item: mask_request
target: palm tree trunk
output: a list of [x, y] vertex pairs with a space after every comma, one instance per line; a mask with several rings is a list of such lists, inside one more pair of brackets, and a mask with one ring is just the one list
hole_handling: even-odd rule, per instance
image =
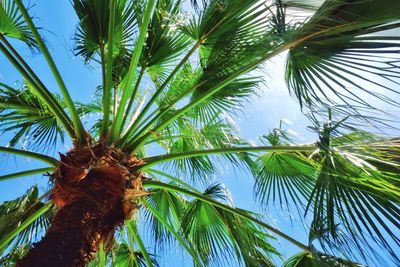
[[52, 199], [55, 204], [60, 208], [45, 236], [40, 242], [35, 244], [25, 257], [16, 265], [20, 267], [57, 267], [86, 266], [95, 256], [101, 242], [109, 245], [113, 238], [115, 228], [120, 225], [138, 208], [134, 200], [141, 188], [141, 181], [140, 174], [132, 176], [129, 170], [132, 165], [132, 160], [122, 153], [109, 148], [99, 147], [79, 149], [70, 151], [66, 156], [62, 155], [57, 171], [53, 175], [55, 182]]

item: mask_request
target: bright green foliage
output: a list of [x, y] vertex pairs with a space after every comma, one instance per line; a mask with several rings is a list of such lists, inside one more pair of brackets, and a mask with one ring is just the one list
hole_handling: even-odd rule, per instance
[[[0, 152], [41, 160], [51, 166], [1, 175], [0, 181], [51, 171], [58, 162], [43, 150], [70, 140], [76, 147], [99, 142], [113, 146], [143, 161], [135, 169], [144, 173], [143, 185], [151, 194], [141, 199], [141, 208], [136, 216], [120, 228], [110, 251], [102, 244], [91, 266], [162, 266], [160, 255], [172, 247], [192, 258], [195, 266], [274, 266], [276, 259], [286, 254], [275, 249], [275, 239], [283, 238], [304, 250], [283, 263], [285, 267], [316, 266], [359, 266], [355, 262], [378, 265], [391, 264], [399, 265], [400, 231], [400, 139], [373, 134], [370, 126], [393, 126], [391, 121], [396, 115], [380, 111], [378, 105], [384, 103], [394, 109], [399, 108], [400, 37], [393, 33], [400, 28], [398, 0], [281, 0], [269, 1], [247, 0], [135, 0], [71, 0], [77, 15], [74, 53], [92, 67], [100, 67], [102, 74], [92, 103], [81, 103], [80, 99], [72, 100], [64, 82], [30, 13], [20, 0], [0, 0], [0, 50], [22, 77], [20, 88], [0, 83], [0, 131], [14, 135], [0, 148]], [[244, 112], [245, 102], [261, 92], [260, 87], [264, 80], [263, 63], [285, 52], [287, 56], [285, 69], [288, 88], [309, 118], [311, 127], [319, 138], [308, 144], [299, 144], [282, 126], [261, 137], [256, 145], [244, 139], [236, 128], [233, 119], [236, 112]], [[43, 203], [35, 187], [19, 199], [3, 203], [0, 209], [0, 252], [8, 251], [1, 264], [13, 264], [48, 225], [52, 214], [51, 203]], [[288, 210], [295, 207], [309, 231], [309, 239], [301, 242], [266, 223], [263, 216], [235, 207], [221, 183], [212, 183], [226, 163], [254, 175], [254, 196], [267, 215], [271, 205]], [[30, 47], [38, 48], [46, 60], [61, 92], [50, 91], [26, 60], [14, 48], [12, 39], [23, 41]], [[20, 142], [27, 142], [28, 146], [20, 149]], [[19, 222], [15, 228], [7, 227], [14, 222]], [[155, 244], [152, 250], [148, 240]], [[398, 136], [396, 128], [390, 130]]]
[[1, 266], [8, 267], [13, 267], [18, 261], [18, 260], [22, 259], [27, 252], [28, 252], [31, 247], [30, 244], [23, 244], [25, 245], [18, 246], [11, 249], [9, 253], [6, 253], [8, 254], [1, 258], [0, 257], [0, 262]]
[[44, 104], [41, 99], [34, 95], [34, 91], [30, 87], [33, 85], [26, 83], [21, 86], [21, 89], [15, 89], [3, 84], [0, 84], [0, 105], [2, 113], [0, 113], [1, 131], [5, 132], [10, 131], [16, 131], [15, 135], [9, 142], [9, 146], [13, 147], [19, 142], [28, 142], [27, 147], [34, 149], [41, 149], [49, 148], [56, 145], [57, 141], [63, 142], [64, 136], [64, 130], [59, 126], [55, 117], [48, 109], [45, 102]]
[[18, 39], [26, 43], [29, 47], [33, 48], [37, 47], [34, 37], [27, 24], [24, 20], [16, 5], [14, 4], [12, 0], [0, 0], [0, 35], [2, 36], [4, 35], [9, 37]]
[[[14, 229], [10, 225], [21, 225], [21, 223], [36, 212], [40, 210], [45, 204], [38, 200], [38, 187], [32, 187], [22, 196], [14, 200], [5, 202], [0, 205], [0, 212], [2, 215], [0, 218], [0, 237], [1, 243], [0, 252], [3, 253], [6, 247], [3, 243], [5, 237], [9, 236]], [[51, 220], [53, 217], [53, 212], [50, 210], [38, 217], [35, 221], [9, 241], [15, 246], [25, 245], [35, 240], [41, 236], [41, 231], [45, 231], [50, 224]]]
[[312, 255], [305, 253], [300, 253], [293, 256], [286, 261], [283, 265], [283, 267], [328, 267], [332, 266], [345, 267], [362, 267], [362, 265], [334, 257], [322, 254]]

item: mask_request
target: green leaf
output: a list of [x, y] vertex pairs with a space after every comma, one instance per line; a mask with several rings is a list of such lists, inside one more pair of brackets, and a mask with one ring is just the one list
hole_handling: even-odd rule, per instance
[[22, 142], [26, 147], [37, 150], [47, 148], [55, 147], [59, 142], [63, 143], [64, 139], [64, 129], [60, 125], [54, 114], [48, 108], [46, 104], [38, 97], [34, 93], [32, 89], [32, 85], [28, 83], [24, 83], [21, 89], [17, 90], [5, 85], [0, 84], [0, 132], [11, 132], [15, 134], [13, 138], [8, 142], [9, 146], [13, 147]]
[[286, 260], [283, 264], [283, 267], [329, 267], [333, 266], [342, 267], [361, 267], [364, 266], [347, 260], [327, 255], [316, 253], [318, 254], [314, 255], [307, 253], [303, 252], [295, 255]]
[[150, 22], [148, 35], [146, 41], [146, 45], [144, 48], [140, 62], [142, 68], [146, 68], [150, 76], [157, 86], [162, 84], [170, 72], [170, 70], [178, 60], [182, 54], [186, 51], [190, 43], [188, 37], [178, 30], [183, 22], [182, 14], [180, 14], [182, 1], [180, 0], [170, 1], [164, 0], [160, 0], [157, 4], [154, 15], [151, 22]]
[[197, 191], [189, 190], [185, 188], [159, 182], [155, 181], [147, 180], [142, 182], [145, 187], [162, 188], [167, 190], [181, 193], [192, 197], [196, 199], [200, 200], [213, 206], [237, 215], [240, 217], [250, 221], [276, 234], [292, 243], [305, 251], [311, 252], [311, 249], [307, 246], [301, 243], [273, 227], [269, 225], [254, 217], [254, 214], [248, 211], [230, 206], [210, 198], [203, 194], [198, 193]]
[[[155, 209], [159, 211], [160, 214], [177, 232], [180, 228], [180, 220], [183, 215], [187, 202], [184, 198], [177, 194], [173, 192], [168, 191], [161, 189], [155, 189], [151, 191], [151, 195], [147, 197], [147, 203]], [[156, 245], [156, 250], [166, 251], [166, 248], [172, 243], [173, 237], [168, 228], [162, 223], [148, 210], [144, 208], [144, 217], [146, 221], [150, 222], [147, 228], [153, 238]]]
[[23, 17], [19, 11], [17, 6], [13, 0], [2, 0], [0, 3], [0, 36], [4, 35], [5, 36], [18, 39], [24, 42], [31, 48], [37, 48], [37, 44], [33, 35], [29, 28], [28, 24], [25, 22]]
[[[54, 215], [49, 205], [43, 203], [38, 200], [38, 191], [37, 187], [32, 187], [22, 196], [14, 200], [3, 202], [0, 206], [0, 252], [3, 252], [11, 243], [15, 242], [15, 244], [23, 244], [33, 242], [41, 235], [41, 231], [46, 231]], [[14, 224], [15, 228], [9, 227]]]
[[[278, 254], [269, 242], [270, 236], [263, 232], [252, 222], [221, 209], [199, 200], [193, 200], [188, 207], [185, 215], [182, 219], [182, 229], [184, 234], [199, 252], [204, 261], [209, 265], [214, 264], [225, 265], [237, 263], [241, 264], [245, 263], [245, 266], [274, 266], [270, 259], [271, 253]], [[224, 192], [220, 185], [212, 185], [203, 194], [212, 199], [226, 199]], [[236, 254], [236, 259], [232, 258], [232, 254]]]
[[134, 80], [136, 70], [144, 46], [150, 20], [154, 12], [154, 7], [158, 0], [149, 0], [146, 6], [144, 14], [143, 20], [140, 26], [140, 31], [138, 39], [135, 45], [135, 48], [132, 55], [127, 75], [126, 80], [122, 89], [121, 98], [118, 106], [115, 106], [116, 113], [110, 133], [111, 135], [111, 142], [115, 142], [120, 135], [123, 127], [124, 117], [125, 117], [126, 105], [128, 103], [128, 99], [136, 97], [132, 94], [134, 90], [131, 85]]
[[[86, 62], [90, 61], [94, 57], [96, 53], [100, 53], [100, 49], [101, 47], [109, 49], [110, 45], [108, 41], [110, 18], [109, 6], [110, 0], [101, 0], [97, 1], [91, 0], [73, 0], [73, 7], [79, 19], [79, 24], [74, 38], [76, 43], [75, 52], [78, 55], [83, 57]], [[134, 11], [134, 5], [128, 1], [124, 0], [116, 0], [115, 19], [113, 31], [113, 42], [112, 46], [113, 55], [121, 55], [121, 49], [131, 47], [134, 36], [134, 32], [137, 26], [136, 15]]]
[[316, 170], [312, 163], [303, 155], [299, 153], [281, 152], [274, 152], [270, 153], [267, 153], [258, 157], [255, 163], [254, 172], [256, 177], [255, 188], [255, 193], [259, 201], [266, 207], [272, 199], [272, 202], [279, 201], [280, 205], [294, 203], [298, 206], [306, 207], [303, 204], [310, 196], [315, 183], [315, 179], [314, 177]]
[[[294, 30], [294, 36], [288, 37], [295, 42], [288, 53], [286, 69], [286, 80], [290, 90], [299, 100], [302, 107], [316, 106], [324, 104], [335, 105], [346, 105], [348, 109], [342, 111], [355, 116], [366, 117], [373, 111], [381, 112], [366, 99], [371, 98], [380, 103], [399, 106], [397, 89], [400, 84], [398, 80], [399, 70], [395, 62], [399, 62], [399, 40], [398, 36], [387, 34], [388, 30], [398, 28], [398, 14], [394, 11], [400, 8], [399, 2], [390, 0], [380, 1], [376, 0], [362, 1], [327, 0], [306, 23]], [[384, 117], [382, 111], [380, 117]]]
[[29, 244], [21, 244], [23, 245], [13, 247], [8, 253], [0, 258], [0, 265], [6, 267], [14, 267], [17, 263], [20, 260], [25, 256], [31, 247], [31, 245]]
[[129, 235], [131, 235], [133, 239], [138, 245], [148, 267], [153, 267], [152, 261], [142, 240], [138, 232], [136, 222], [132, 221], [128, 222], [127, 222], [126, 226], [128, 230]]
[[[144, 257], [142, 253], [138, 251], [133, 250], [127, 243], [123, 242], [124, 243], [118, 243], [114, 249], [113, 252], [113, 257], [112, 266], [119, 267], [147, 267], [146, 262]], [[153, 254], [149, 254], [150, 257], [152, 262], [153, 266], [159, 266], [156, 260], [156, 256]]]
[[[380, 144], [380, 149], [385, 146], [385, 141], [370, 141], [371, 135], [352, 133], [335, 137], [336, 129], [331, 123], [327, 123], [321, 128], [319, 145], [322, 151], [313, 156], [320, 166], [318, 172], [317, 179], [308, 203], [308, 208], [313, 210], [313, 237], [329, 247], [331, 243], [344, 251], [359, 250], [359, 255], [365, 255], [364, 251], [371, 251], [375, 255], [374, 249], [370, 246], [364, 244], [371, 239], [389, 254], [394, 262], [400, 262], [395, 252], [400, 243], [398, 235], [400, 216], [400, 194], [398, 190], [398, 172], [393, 173], [393, 163], [382, 157], [379, 150], [374, 149], [375, 144]], [[340, 230], [344, 230], [344, 239], [348, 235], [353, 242], [343, 243], [343, 234]], [[379, 162], [379, 167], [373, 166], [374, 162]], [[332, 243], [328, 240], [338, 241]], [[391, 149], [390, 144], [386, 149]]]
[[[83, 144], [86, 140], [87, 136], [82, 124], [80, 120], [74, 104], [72, 100], [68, 90], [62, 77], [48, 49], [38, 31], [38, 29], [33, 22], [26, 8], [21, 0], [14, 0], [25, 21], [29, 27], [46, 61], [60, 89], [64, 99], [66, 105], [70, 113], [72, 120], [74, 128], [75, 134], [74, 139], [75, 137], [79, 144]], [[43, 93], [48, 94], [48, 91]]]

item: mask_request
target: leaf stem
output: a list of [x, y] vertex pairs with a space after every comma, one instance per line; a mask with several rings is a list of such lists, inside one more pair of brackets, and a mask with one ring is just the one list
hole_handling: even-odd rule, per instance
[[83, 145], [86, 141], [86, 136], [87, 136], [82, 123], [79, 117], [79, 115], [63, 80], [57, 68], [55, 63], [48, 50], [44, 42], [26, 9], [21, 0], [14, 0], [18, 7], [21, 13], [33, 34], [37, 43], [51, 70], [58, 84], [67, 106], [69, 111], [71, 115], [78, 144]]
[[3, 181], [20, 177], [28, 176], [38, 174], [42, 174], [48, 172], [50, 172], [54, 170], [54, 167], [46, 167], [48, 168], [43, 168], [35, 169], [24, 171], [8, 174], [0, 176], [0, 181]]
[[118, 107], [117, 107], [117, 112], [113, 122], [111, 130], [110, 143], [116, 141], [121, 132], [122, 128], [123, 116], [126, 111], [126, 106], [128, 99], [132, 94], [132, 84], [141, 53], [144, 45], [148, 27], [153, 11], [153, 8], [157, 0], [149, 0], [144, 16], [143, 21], [140, 27], [140, 32], [139, 37], [134, 50], [129, 69], [128, 74], [126, 81], [125, 86], [122, 91], [122, 96]]
[[0, 152], [17, 155], [31, 158], [39, 160], [47, 163], [53, 166], [57, 166], [57, 162], [58, 162], [55, 158], [45, 155], [29, 151], [18, 149], [8, 147], [4, 147], [0, 146]]
[[251, 146], [247, 147], [234, 147], [224, 148], [205, 150], [184, 152], [180, 153], [172, 154], [168, 154], [155, 156], [142, 159], [144, 163], [135, 167], [141, 170], [143, 170], [155, 165], [174, 160], [185, 158], [196, 157], [208, 155], [225, 154], [231, 153], [250, 152], [283, 152], [306, 151], [313, 151], [318, 148], [314, 145], [299, 145], [297, 146], [261, 146], [255, 147]]
[[131, 135], [133, 134], [136, 129], [138, 125], [145, 115], [161, 94], [165, 88], [179, 70], [185, 63], [190, 57], [198, 48], [201, 44], [203, 40], [199, 40], [185, 56], [177, 65], [172, 72], [163, 83], [156, 91], [155, 93], [147, 103], [132, 126], [131, 126], [123, 137], [122, 136], [121, 143], [122, 143]]
[[126, 225], [129, 233], [134, 237], [134, 239], [137, 243], [145, 259], [146, 263], [148, 267], [153, 267], [153, 264], [150, 258], [146, 248], [137, 230], [137, 226], [132, 223], [133, 222], [128, 222]]
[[[32, 85], [41, 101], [43, 101], [49, 109], [64, 127], [69, 135], [74, 139], [75, 133], [73, 128], [72, 123], [70, 119], [53, 95], [45, 86], [36, 75], [34, 72], [24, 60], [6, 39], [3, 35], [0, 34], [0, 49], [3, 53], [9, 60], [11, 64], [15, 67], [26, 80], [28, 82]], [[4, 43], [4, 47], [2, 43]]]
[[[113, 42], [115, 18], [116, 2], [115, 0], [110, 0], [109, 5], [110, 14], [109, 17], [109, 22], [107, 46], [107, 59], [105, 63], [104, 55], [104, 44], [101, 48], [102, 59], [103, 81], [103, 120], [101, 132], [102, 137], [105, 138], [108, 134], [109, 125], [110, 117], [111, 96], [112, 78], [113, 56]], [[106, 63], [107, 69], [105, 72], [105, 65]]]
[[166, 227], [179, 242], [187, 251], [193, 258], [194, 261], [196, 262], [197, 266], [204, 266], [199, 259], [197, 254], [195, 252], [182, 238], [175, 230], [163, 217], [163, 216], [144, 199], [140, 200], [150, 212], [152, 212], [155, 217]]
[[145, 67], [142, 66], [142, 67], [139, 74], [138, 78], [135, 84], [134, 90], [131, 97], [130, 97], [128, 105], [125, 113], [124, 116], [122, 124], [122, 128], [123, 128], [126, 122], [133, 104], [135, 96], [136, 96], [138, 89], [140, 85], [140, 83], [145, 72]]

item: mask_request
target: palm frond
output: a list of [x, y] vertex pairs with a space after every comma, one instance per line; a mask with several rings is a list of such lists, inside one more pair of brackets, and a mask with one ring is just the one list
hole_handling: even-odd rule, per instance
[[168, 76], [173, 65], [187, 49], [190, 43], [188, 37], [180, 32], [179, 29], [183, 22], [180, 14], [182, 2], [181, 0], [173, 1], [159, 0], [155, 8], [155, 12], [149, 27], [149, 33], [146, 40], [146, 46], [142, 54], [141, 61], [142, 68], [146, 68], [152, 80], [159, 86], [163, 83]]
[[[243, 139], [239, 137], [238, 130], [227, 120], [220, 119], [219, 116], [215, 116], [209, 120], [203, 121], [200, 123], [196, 123], [196, 120], [188, 116], [182, 116], [152, 139], [151, 143], [156, 142], [170, 154], [176, 154], [194, 151], [229, 148], [248, 144]], [[164, 166], [172, 172], [185, 177], [191, 177], [193, 181], [200, 181], [205, 182], [213, 175], [220, 171], [216, 166], [217, 163], [226, 160], [231, 163], [235, 167], [246, 167], [245, 157], [246, 153], [228, 153], [216, 156], [206, 155], [199, 157], [190, 157], [178, 159], [170, 162]]]
[[303, 252], [295, 255], [286, 260], [283, 264], [283, 267], [328, 267], [332, 266], [343, 267], [360, 267], [364, 266], [347, 260], [319, 253], [313, 254]]
[[17, 6], [13, 0], [0, 0], [0, 38], [3, 38], [3, 36], [19, 39], [25, 43], [31, 48], [37, 48], [37, 44], [34, 37], [27, 24], [23, 17], [19, 11]]
[[[18, 227], [20, 225], [27, 219], [37, 211], [46, 205], [38, 200], [38, 187], [32, 187], [21, 197], [14, 200], [3, 202], [0, 206], [0, 239], [2, 242], [0, 252], [4, 252], [7, 247], [12, 244], [19, 245], [33, 242], [41, 235], [42, 231], [46, 231], [54, 215], [51, 209], [47, 211], [37, 218], [27, 227], [12, 238], [6, 238], [15, 230], [9, 225], [14, 225]], [[7, 243], [3, 243], [3, 241], [7, 241]]]
[[[281, 206], [285, 203], [289, 209], [291, 203], [300, 203], [295, 205], [297, 209], [300, 206], [310, 197], [315, 181], [314, 177], [316, 170], [314, 165], [303, 152], [271, 152], [257, 156], [255, 160], [250, 166], [255, 177], [255, 194], [257, 198], [264, 207], [268, 206], [270, 199], [274, 202], [278, 200]], [[295, 143], [293, 139], [288, 132], [282, 129], [281, 126], [272, 130], [268, 135], [264, 135], [260, 138], [263, 143], [267, 143], [274, 146], [285, 145], [294, 145]]]
[[129, 221], [125, 224], [127, 229], [128, 234], [130, 235], [130, 239], [134, 241], [138, 246], [138, 247], [140, 250], [141, 254], [142, 254], [147, 266], [149, 267], [153, 267], [152, 260], [150, 257], [146, 247], [138, 231], [137, 222], [132, 220], [130, 221]]
[[133, 46], [133, 42], [137, 25], [136, 16], [133, 4], [128, 1], [122, 0], [116, 1], [115, 20], [113, 32], [113, 44], [108, 44], [108, 34], [110, 19], [109, 7], [110, 1], [108, 0], [95, 1], [91, 0], [73, 0], [73, 6], [79, 19], [79, 24], [74, 38], [76, 43], [75, 52], [78, 55], [83, 57], [86, 62], [90, 61], [94, 57], [96, 53], [100, 53], [100, 49], [112, 49], [114, 55], [123, 55], [124, 49]]
[[171, 104], [176, 102], [180, 99], [185, 95], [185, 90], [194, 86], [197, 81], [200, 77], [201, 73], [201, 68], [193, 68], [190, 63], [185, 63], [179, 72], [175, 75], [173, 80], [168, 88], [165, 92], [161, 94], [158, 100], [159, 110], [169, 106]]
[[13, 247], [7, 254], [1, 257], [0, 258], [0, 265], [6, 267], [12, 267], [16, 265], [18, 261], [22, 259], [24, 257], [31, 247], [31, 245], [29, 244], [21, 244], [23, 245]]
[[1, 125], [0, 129], [2, 133], [9, 132], [13, 132], [14, 136], [8, 143], [9, 147], [14, 147], [21, 142], [25, 147], [37, 150], [51, 147], [55, 148], [57, 144], [64, 142], [64, 130], [52, 112], [48, 108], [44, 102], [34, 94], [29, 83], [24, 83], [21, 89], [17, 90], [5, 85], [0, 84], [0, 119]]
[[[210, 98], [202, 102], [190, 111], [190, 115], [204, 123], [212, 119], [216, 114], [220, 113], [224, 114], [225, 113], [231, 114], [235, 116], [234, 112], [240, 111], [243, 107], [245, 101], [250, 102], [252, 96], [255, 96], [259, 90], [259, 85], [262, 81], [262, 78], [252, 77], [243, 77], [235, 80], [226, 86]], [[199, 98], [204, 93], [205, 87], [199, 87], [192, 95], [192, 100]]]
[[304, 9], [308, 11], [315, 11], [323, 4], [324, 0], [282, 0], [278, 1], [275, 1], [278, 3], [276, 4], [285, 8], [293, 8]]
[[[277, 252], [269, 242], [271, 238], [250, 221], [238, 217], [228, 212], [198, 200], [193, 200], [189, 205], [187, 210], [182, 220], [182, 228], [183, 232], [189, 241], [193, 243], [205, 263], [209, 264], [219, 264], [227, 267], [229, 263], [245, 264], [247, 266], [273, 266], [270, 258], [271, 254], [278, 254]], [[206, 189], [203, 194], [209, 198], [214, 199], [227, 200], [224, 191], [220, 185], [213, 185]], [[236, 259], [232, 258], [232, 254], [236, 255]]]
[[[123, 242], [124, 243], [119, 243], [115, 245], [117, 247], [112, 251], [113, 257], [112, 262], [112, 266], [121, 267], [146, 267], [147, 265], [142, 253], [138, 251], [133, 250], [127, 243]], [[156, 259], [156, 255], [150, 254], [151, 259], [153, 266], [159, 266]]]
[[[195, 22], [193, 27], [189, 25], [186, 29], [187, 34], [193, 37], [199, 44], [203, 44], [199, 51], [201, 63], [203, 66], [203, 75], [192, 88], [187, 88], [183, 97], [202, 87], [204, 90], [201, 96], [191, 100], [189, 104], [176, 111], [174, 116], [170, 116], [170, 120], [158, 125], [154, 127], [153, 131], [159, 131], [173, 120], [219, 91], [239, 76], [239, 71], [242, 75], [255, 68], [247, 65], [266, 51], [270, 51], [269, 47], [263, 43], [265, 35], [260, 29], [267, 26], [263, 14], [266, 12], [262, 5], [256, 1], [249, 0], [241, 3], [232, 2], [228, 1], [219, 6], [219, 2], [213, 2], [201, 16], [199, 22]], [[150, 134], [148, 132], [156, 121], [175, 107], [176, 102], [161, 110], [144, 126], [140, 129], [136, 135], [132, 137], [127, 148], [129, 150], [140, 142], [144, 141]], [[139, 137], [144, 134], [145, 136]]]
[[[319, 241], [326, 239], [337, 240], [340, 245], [339, 229], [343, 228], [345, 233], [349, 235], [354, 242], [353, 249], [358, 249], [360, 255], [365, 255], [363, 251], [372, 248], [361, 245], [368, 240], [372, 240], [381, 246], [391, 256], [391, 260], [398, 263], [399, 261], [395, 251], [400, 244], [398, 236], [400, 213], [399, 205], [400, 195], [397, 189], [398, 185], [398, 172], [392, 172], [396, 164], [387, 160], [387, 156], [374, 148], [375, 144], [381, 149], [386, 146], [387, 150], [395, 152], [398, 148], [390, 143], [385, 145], [385, 139], [378, 140], [372, 135], [368, 135], [363, 132], [358, 134], [354, 132], [346, 135], [336, 136], [338, 129], [334, 124], [328, 123], [320, 128], [320, 139], [319, 144], [321, 152], [312, 156], [319, 164], [318, 174], [315, 185], [308, 203], [308, 208], [313, 209], [313, 231], [324, 233]], [[349, 251], [349, 247], [345, 243], [340, 242], [344, 245], [341, 249]], [[377, 162], [377, 166], [372, 165]]]
[[310, 197], [315, 181], [314, 175], [316, 170], [312, 163], [305, 156], [300, 153], [271, 152], [263, 155], [257, 158], [256, 162], [255, 173], [256, 178], [255, 187], [255, 192], [257, 199], [266, 207], [272, 199], [272, 202], [279, 201], [280, 205], [292, 203], [303, 203]]
[[[25, 21], [29, 27], [37, 43], [39, 48], [45, 59], [58, 85], [64, 99], [66, 105], [70, 114], [73, 126], [74, 135], [73, 138], [76, 139], [77, 143], [82, 144], [86, 141], [87, 136], [82, 124], [80, 120], [74, 104], [64, 81], [57, 67], [53, 58], [50, 53], [48, 48], [38, 30], [38, 27], [34, 24], [30, 15], [29, 14], [27, 9], [21, 0], [14, 0]], [[41, 88], [42, 94], [46, 95], [46, 100], [50, 99], [53, 100], [48, 96], [52, 94], [45, 89], [46, 88]], [[69, 120], [68, 115], [66, 119]]]
[[[374, 108], [370, 101], [378, 101], [399, 107], [398, 101], [394, 100], [399, 97], [396, 88], [400, 85], [398, 64], [399, 60], [399, 37], [388, 34], [388, 30], [398, 28], [398, 16], [395, 11], [400, 8], [399, 1], [342, 1], [331, 0], [325, 2], [309, 20], [292, 32], [291, 40], [297, 40], [289, 51], [286, 68], [286, 81], [292, 93], [299, 99], [301, 106], [306, 107], [323, 104], [336, 105], [347, 105], [347, 112], [367, 118], [368, 112]], [[361, 110], [365, 107], [370, 110]]]
[[129, 103], [133, 97], [134, 100], [137, 91], [137, 87], [133, 87], [131, 86], [134, 81], [139, 61], [144, 47], [150, 21], [154, 13], [154, 7], [157, 1], [153, 0], [149, 0], [146, 4], [144, 15], [140, 24], [139, 35], [135, 44], [135, 48], [132, 54], [127, 75], [120, 95], [121, 97], [118, 105], [114, 107], [115, 111], [116, 109], [115, 116], [110, 132], [111, 137], [109, 142], [116, 142], [117, 137], [120, 137], [125, 123], [125, 119], [129, 114], [125, 113], [130, 111], [126, 109], [131, 105]]
[[[161, 189], [155, 189], [151, 191], [151, 195], [147, 197], [147, 203], [160, 212], [164, 219], [177, 231], [179, 231], [181, 226], [180, 220], [187, 205], [187, 200], [181, 196], [173, 192], [168, 191]], [[147, 228], [151, 235], [154, 239], [154, 243], [156, 244], [155, 249], [158, 251], [165, 251], [165, 249], [169, 248], [171, 244], [174, 237], [168, 228], [153, 215], [147, 208], [143, 211], [145, 220], [149, 222], [149, 226]]]

